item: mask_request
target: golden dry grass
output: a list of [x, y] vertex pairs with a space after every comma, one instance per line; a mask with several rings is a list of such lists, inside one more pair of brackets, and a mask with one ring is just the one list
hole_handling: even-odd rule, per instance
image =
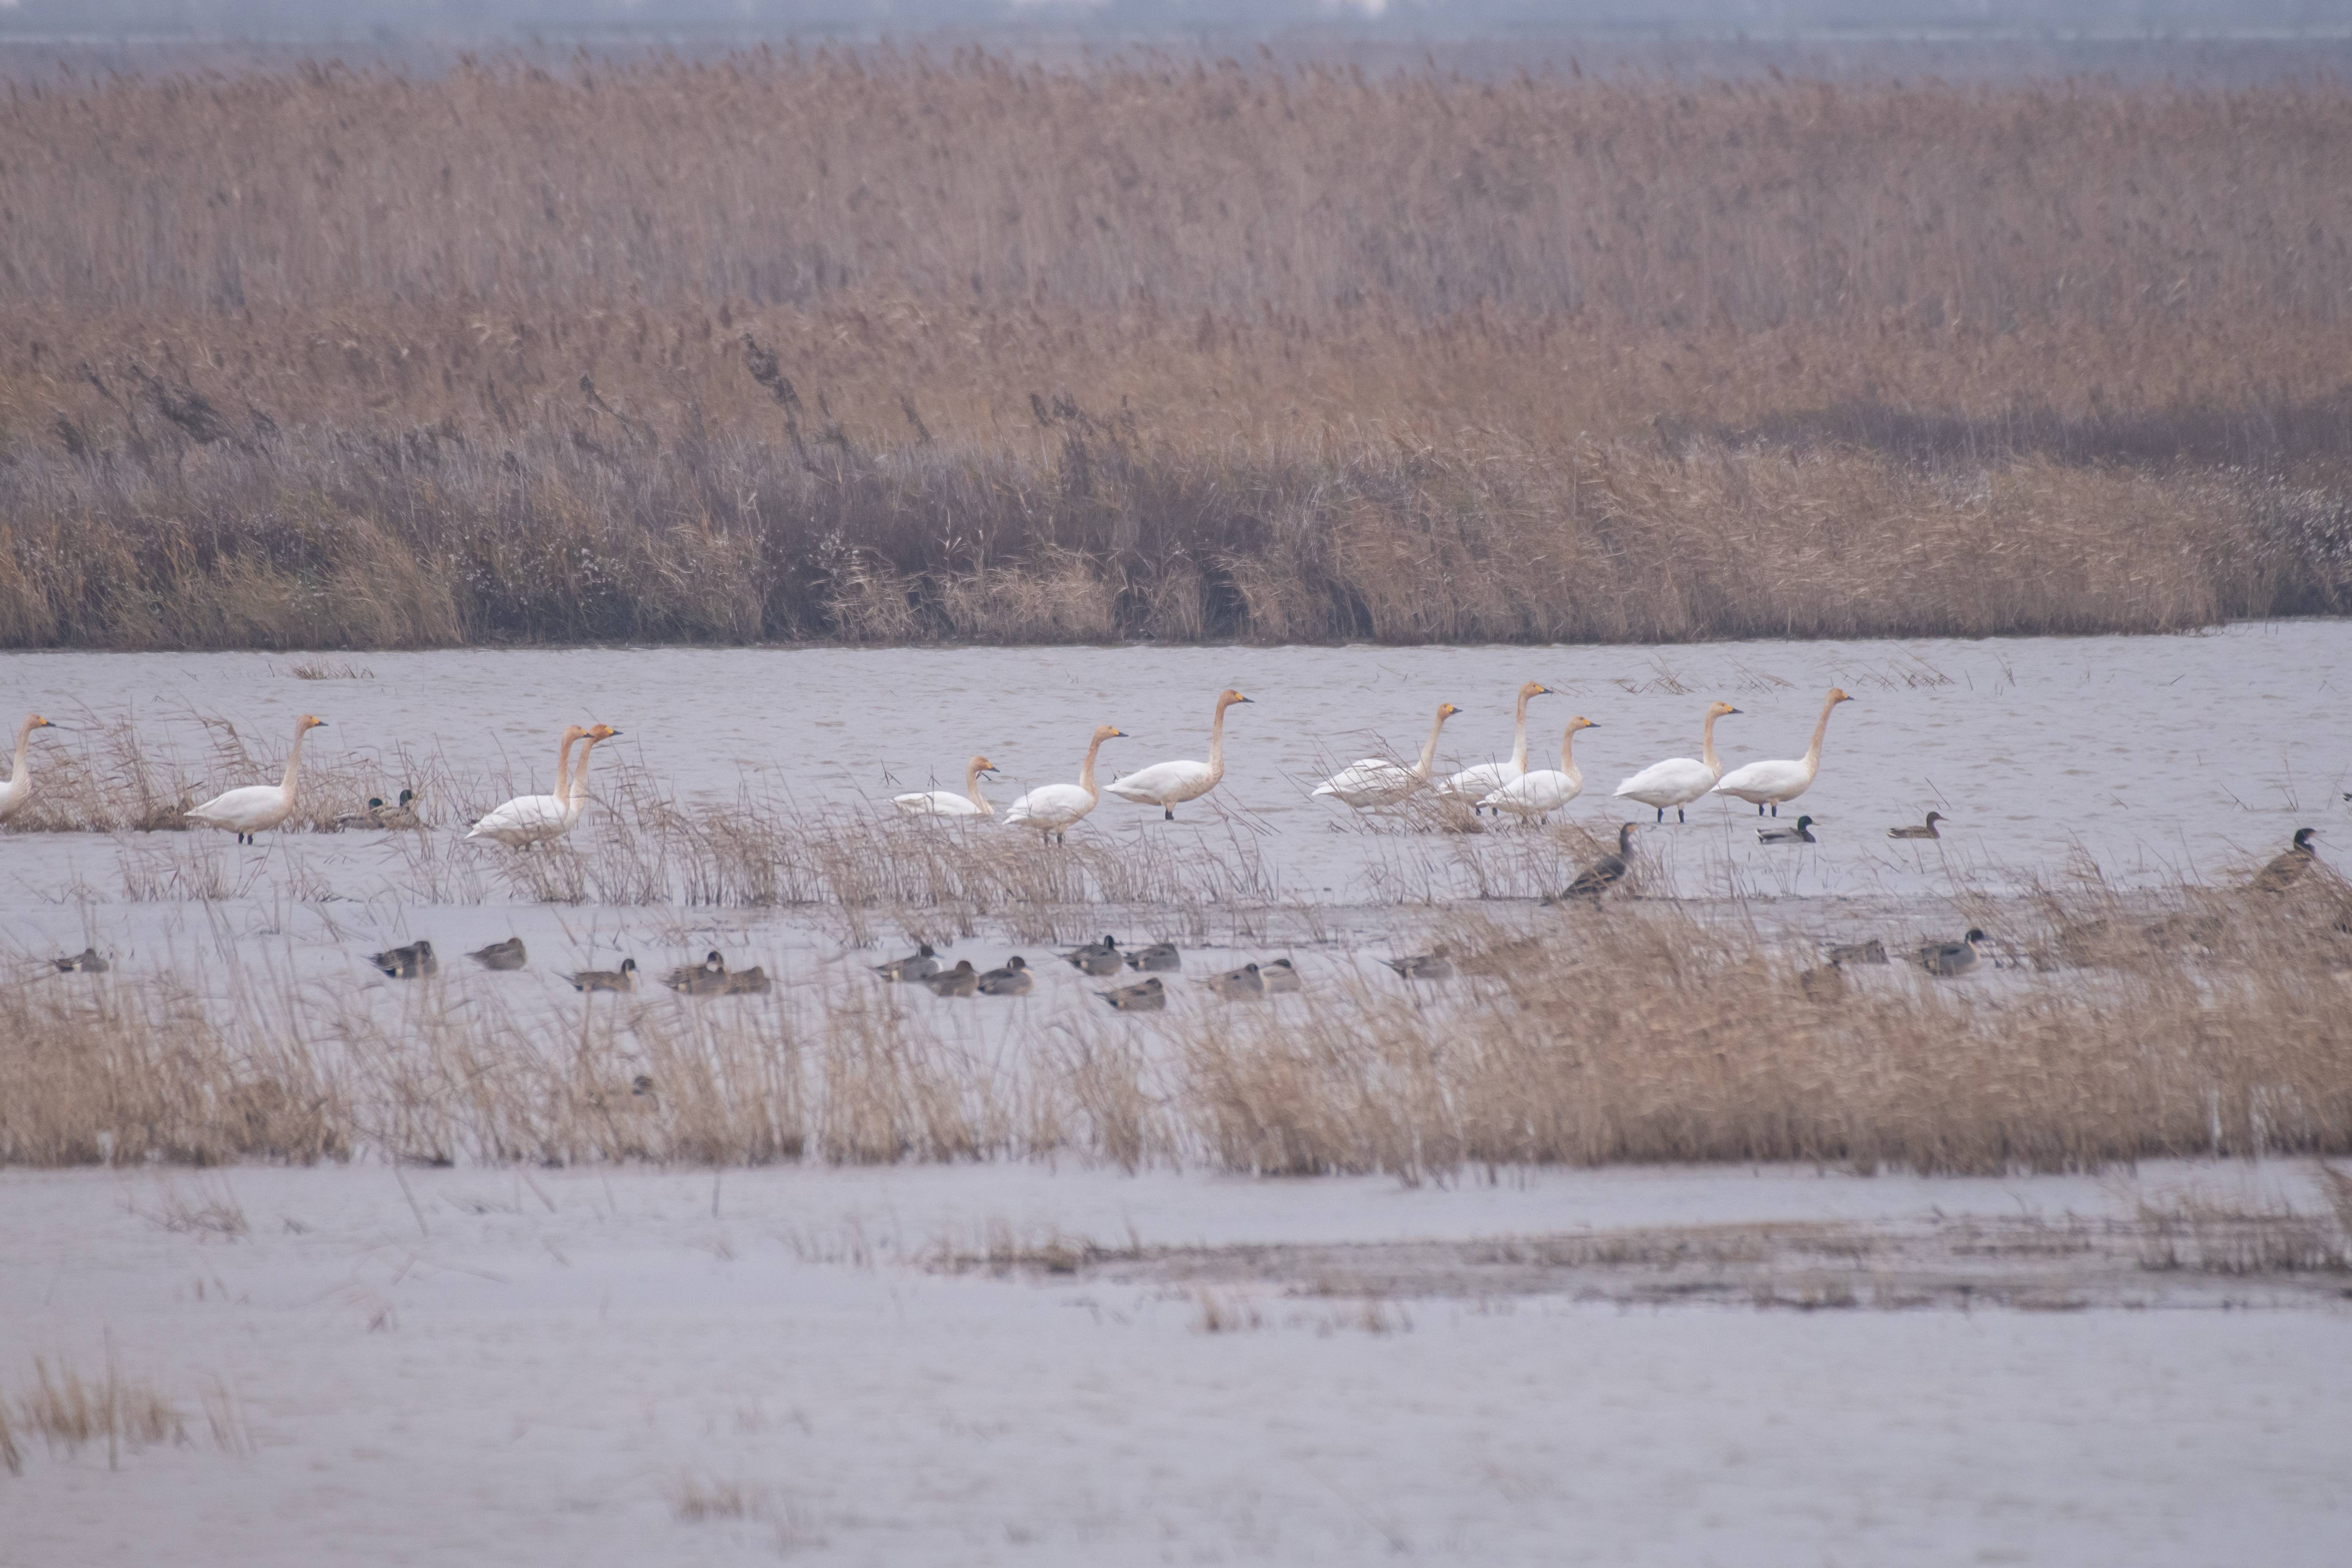
[[[2095, 928], [2102, 943], [2089, 963], [2056, 957], [1949, 984], [1899, 967], [1839, 973], [1748, 928], [1640, 900], [1553, 913], [1528, 937], [1458, 912], [1435, 915], [1422, 938], [1444, 942], [1463, 973], [1436, 989], [1323, 972], [1297, 998], [1181, 1009], [1139, 1020], [1089, 1009], [1024, 1028], [1012, 1056], [975, 1050], [938, 1027], [930, 998], [852, 973], [820, 983], [814, 1005], [696, 1007], [662, 996], [580, 1010], [577, 1024], [510, 1012], [480, 994], [423, 985], [388, 1013], [333, 989], [270, 981], [209, 1008], [173, 973], [0, 986], [0, 1164], [383, 1158], [431, 1163], [894, 1163], [1075, 1155], [1126, 1168], [1189, 1164], [1263, 1175], [1381, 1171], [1412, 1182], [1512, 1164], [1791, 1161], [1936, 1172], [2087, 1170], [2153, 1157], [2352, 1153], [2352, 894], [2324, 878], [2287, 896], [2181, 889], [2153, 903], [2011, 903], [1985, 918], [2021, 955], [2063, 953], [2070, 932]], [[158, 1224], [233, 1226], [235, 1202], [204, 1192], [158, 1209]]]
[[2236, 616], [2339, 611], [2352, 594], [2347, 293], [2352, 100], [2339, 86], [1695, 84], [1095, 65], [1066, 72], [880, 54], [413, 77], [333, 70], [48, 85], [0, 104], [0, 200], [16, 220], [0, 298], [0, 646], [399, 647], [500, 639], [1584, 639], [2168, 629]]

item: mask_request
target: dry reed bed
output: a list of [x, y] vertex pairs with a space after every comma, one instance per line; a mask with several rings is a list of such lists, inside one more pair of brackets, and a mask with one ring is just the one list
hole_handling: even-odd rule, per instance
[[797, 984], [772, 1000], [698, 1006], [657, 995], [549, 1019], [434, 984], [403, 992], [389, 1013], [331, 990], [241, 979], [227, 1006], [204, 1005], [173, 974], [0, 986], [0, 1163], [37, 1165], [389, 1158], [438, 1162], [876, 1163], [1077, 1155], [1129, 1168], [1164, 1163], [1273, 1174], [1381, 1171], [1417, 1182], [1502, 1164], [1793, 1161], [1945, 1172], [2088, 1169], [2149, 1157], [2352, 1152], [2352, 897], [2324, 881], [2286, 898], [2178, 889], [2163, 910], [2086, 899], [2012, 915], [2008, 940], [2045, 963], [1946, 984], [1902, 969], [1830, 971], [1748, 931], [1642, 902], [1545, 915], [1531, 939], [1459, 914], [1431, 922], [1465, 973], [1436, 989], [1322, 970], [1304, 994], [1255, 1006], [1221, 1004], [1181, 985], [1184, 1005], [1142, 1019], [1092, 1009], [1022, 1013], [1007, 1045], [984, 1048], [941, 1026], [938, 1003], [856, 974]]
[[389, 647], [502, 639], [1587, 639], [2165, 629], [2237, 616], [2340, 611], [2352, 589], [2345, 299], [2352, 100], [2338, 88], [1708, 86], [1099, 66], [1068, 73], [882, 55], [405, 78], [341, 71], [57, 85], [11, 97], [0, 195], [22, 231], [0, 278], [0, 646]]

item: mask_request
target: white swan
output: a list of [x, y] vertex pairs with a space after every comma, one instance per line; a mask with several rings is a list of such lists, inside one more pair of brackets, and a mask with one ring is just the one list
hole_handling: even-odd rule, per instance
[[1006, 825], [1039, 831], [1047, 841], [1066, 840], [1066, 829], [1093, 810], [1100, 795], [1095, 780], [1097, 754], [1105, 740], [1123, 737], [1126, 732], [1111, 725], [1102, 725], [1094, 731], [1083, 763], [1079, 784], [1046, 784], [1029, 791], [1009, 805], [1003, 818]]
[[1580, 715], [1569, 721], [1562, 735], [1559, 769], [1526, 772], [1482, 799], [1478, 804], [1486, 807], [1541, 819], [1568, 804], [1582, 792], [1583, 779], [1572, 755], [1573, 736], [1582, 730], [1600, 727]]
[[572, 749], [590, 731], [584, 727], [574, 723], [564, 730], [560, 742], [558, 771], [552, 794], [514, 797], [492, 809], [475, 823], [466, 837], [488, 839], [516, 847], [557, 837], [569, 829], [570, 803], [568, 787]]
[[1708, 793], [1722, 777], [1723, 769], [1712, 737], [1717, 719], [1742, 711], [1726, 702], [1717, 701], [1708, 708], [1703, 729], [1702, 759], [1676, 758], [1657, 763], [1627, 778], [1612, 792], [1614, 795], [1653, 805], [1662, 825], [1664, 810], [1671, 806], [1677, 810], [1678, 822], [1687, 822], [1684, 807]]
[[1533, 680], [1520, 687], [1517, 699], [1513, 751], [1509, 762], [1480, 763], [1453, 774], [1440, 785], [1441, 793], [1474, 802], [1474, 813], [1486, 803], [1486, 797], [1527, 773], [1528, 758], [1527, 707], [1532, 697], [1549, 693], [1551, 689]]
[[968, 763], [964, 794], [943, 790], [903, 794], [893, 797], [893, 805], [901, 815], [911, 816], [973, 817], [993, 816], [993, 808], [981, 794], [980, 781], [982, 774], [996, 773], [994, 766], [984, 755], [974, 755]]
[[280, 785], [254, 785], [229, 790], [184, 814], [189, 824], [234, 831], [241, 844], [253, 842], [257, 832], [278, 827], [291, 815], [294, 806], [303, 741], [310, 730], [324, 725], [324, 721], [305, 713], [298, 718], [295, 737]]
[[37, 713], [28, 715], [20, 729], [16, 742], [13, 771], [5, 785], [0, 785], [0, 822], [6, 822], [30, 802], [32, 792], [27, 764], [28, 738], [32, 731], [38, 728], [58, 727]]
[[1834, 706], [1853, 700], [1840, 689], [1831, 689], [1803, 759], [1792, 761], [1778, 760], [1753, 763], [1727, 774], [1715, 785], [1713, 793], [1730, 795], [1759, 805], [1759, 816], [1769, 803], [1777, 817], [1777, 805], [1800, 796], [1810, 787], [1818, 772], [1827, 724]]
[[1223, 775], [1223, 738], [1226, 711], [1232, 705], [1253, 700], [1230, 688], [1220, 694], [1215, 706], [1207, 762], [1178, 761], [1151, 765], [1106, 785], [1108, 792], [1133, 804], [1161, 805], [1165, 820], [1174, 820], [1173, 805], [1202, 796], [1216, 787]]
[[1358, 761], [1316, 787], [1312, 796], [1332, 795], [1354, 808], [1396, 804], [1428, 782], [1441, 730], [1446, 720], [1459, 710], [1453, 703], [1443, 703], [1439, 708], [1418, 762], [1411, 770], [1387, 759], [1365, 759]]

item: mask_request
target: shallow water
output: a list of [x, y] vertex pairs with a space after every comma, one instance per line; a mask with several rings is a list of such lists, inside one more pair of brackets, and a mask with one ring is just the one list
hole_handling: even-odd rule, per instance
[[[1796, 808], [1817, 817], [1818, 847], [1765, 848], [1754, 842], [1754, 808], [1716, 797], [1641, 842], [1667, 886], [1681, 893], [1931, 894], [1961, 879], [2006, 885], [2097, 868], [2117, 881], [2213, 877], [2284, 843], [2296, 826], [2341, 824], [2352, 777], [2352, 622], [2310, 621], [2234, 627], [2204, 636], [1955, 642], [1748, 643], [1649, 647], [726, 649], [572, 649], [372, 654], [353, 659], [373, 679], [293, 679], [287, 656], [31, 653], [0, 658], [16, 710], [137, 716], [148, 752], [202, 759], [204, 713], [277, 745], [303, 710], [331, 720], [310, 742], [315, 760], [438, 752], [453, 771], [548, 788], [556, 730], [599, 718], [627, 731], [614, 746], [689, 802], [753, 792], [875, 805], [899, 790], [961, 786], [963, 759], [985, 752], [1003, 772], [997, 804], [1034, 784], [1075, 779], [1090, 728], [1109, 721], [1129, 734], [1105, 746], [1103, 779], [1158, 761], [1205, 755], [1210, 702], [1229, 683], [1256, 700], [1231, 713], [1225, 783], [1175, 824], [1108, 796], [1081, 834], [1253, 834], [1284, 899], [1352, 901], [1382, 895], [1366, 874], [1401, 853], [1394, 836], [1359, 832], [1356, 814], [1307, 792], [1335, 765], [1364, 755], [1413, 756], [1438, 701], [1462, 708], [1443, 736], [1441, 769], [1507, 755], [1514, 688], [1531, 678], [1558, 689], [1530, 705], [1530, 762], [1553, 766], [1561, 726], [1574, 713], [1597, 721], [1577, 748], [1588, 791], [1565, 815], [1603, 831], [1632, 816], [1607, 795], [1618, 780], [1661, 757], [1696, 754], [1704, 705], [1720, 697], [1743, 710], [1717, 728], [1725, 765], [1801, 754], [1826, 687], [1840, 683], [1856, 698], [1832, 717], [1820, 779]], [[36, 900], [47, 853], [20, 835], [5, 847], [19, 875], [0, 897]], [[1952, 818], [1940, 843], [1898, 844], [1883, 835], [1935, 807]]]

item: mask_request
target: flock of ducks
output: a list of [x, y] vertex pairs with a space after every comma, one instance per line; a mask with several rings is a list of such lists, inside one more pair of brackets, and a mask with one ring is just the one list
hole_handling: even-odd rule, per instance
[[[1181, 969], [1181, 952], [1171, 942], [1161, 942], [1139, 948], [1121, 949], [1114, 936], [1108, 935], [1059, 955], [1080, 973], [1101, 980], [1130, 971], [1145, 973], [1141, 981], [1096, 993], [1112, 1010], [1126, 1012], [1162, 1011], [1167, 1005], [1168, 989], [1161, 974]], [[913, 952], [872, 967], [886, 982], [924, 984], [940, 997], [1014, 996], [1024, 994], [1034, 989], [1035, 973], [1022, 955], [1013, 955], [999, 968], [980, 972], [968, 959], [945, 966], [927, 942]], [[1261, 963], [1255, 962], [1206, 977], [1199, 983], [1216, 994], [1233, 1000], [1301, 990], [1301, 981], [1289, 957]]]
[[[691, 995], [766, 994], [772, 985], [762, 967], [730, 971], [721, 953], [713, 950], [700, 964], [677, 966], [663, 976], [663, 984], [674, 991]], [[430, 940], [423, 940], [368, 955], [367, 962], [388, 977], [416, 980], [438, 973], [438, 961]], [[637, 967], [635, 958], [625, 958], [617, 970], [572, 972], [563, 977], [581, 993], [635, 991]], [[528, 953], [521, 938], [514, 936], [471, 952], [467, 955], [486, 969], [499, 972], [520, 971], [528, 965]], [[58, 959], [58, 967], [106, 969], [106, 961], [92, 951], [75, 960]]]

